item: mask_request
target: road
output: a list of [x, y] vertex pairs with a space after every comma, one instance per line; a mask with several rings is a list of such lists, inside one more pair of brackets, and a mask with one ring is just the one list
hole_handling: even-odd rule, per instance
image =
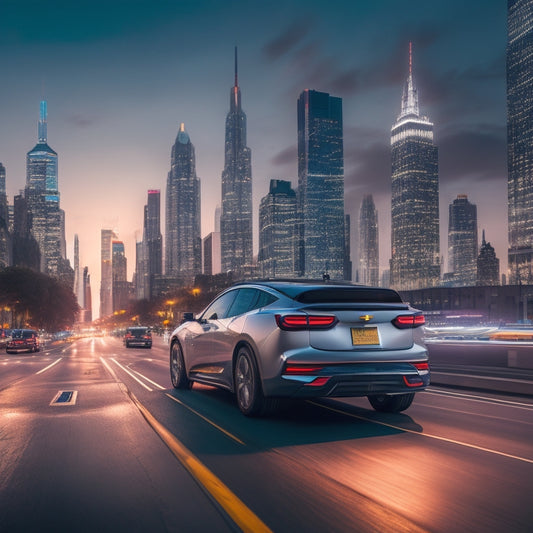
[[387, 532], [530, 532], [533, 522], [533, 398], [433, 387], [418, 395], [410, 409], [402, 414], [375, 413], [364, 398], [286, 403], [276, 417], [253, 419], [241, 416], [230, 393], [197, 385], [190, 391], [176, 391], [170, 386], [167, 347], [156, 337], [153, 349], [125, 348], [119, 338], [100, 337], [49, 347], [39, 354], [0, 355], [0, 531], [100, 531], [162, 531]]

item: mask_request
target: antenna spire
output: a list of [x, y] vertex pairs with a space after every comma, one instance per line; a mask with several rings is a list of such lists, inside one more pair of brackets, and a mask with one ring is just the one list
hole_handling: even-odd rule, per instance
[[411, 77], [412, 73], [412, 42], [409, 42], [409, 74]]
[[237, 50], [237, 46], [235, 46], [235, 87], [239, 86], [238, 85], [238, 59]]

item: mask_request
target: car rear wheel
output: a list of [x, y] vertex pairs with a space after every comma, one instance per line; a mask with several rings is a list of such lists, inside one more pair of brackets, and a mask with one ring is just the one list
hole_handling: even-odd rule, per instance
[[177, 389], [185, 389], [191, 387], [191, 382], [187, 377], [185, 367], [182, 350], [178, 342], [174, 342], [171, 347], [170, 354], [170, 370], [172, 385]]
[[250, 348], [246, 346], [241, 346], [237, 354], [234, 371], [234, 384], [237, 403], [240, 410], [244, 415], [249, 416], [265, 415], [274, 411], [278, 405], [278, 400], [275, 398], [269, 398], [264, 396], [262, 389], [260, 376], [254, 356]]
[[408, 394], [392, 395], [383, 394], [375, 395], [370, 395], [367, 397], [370, 403], [375, 410], [382, 412], [397, 413], [405, 410], [410, 406], [414, 399], [415, 393], [406, 393]]

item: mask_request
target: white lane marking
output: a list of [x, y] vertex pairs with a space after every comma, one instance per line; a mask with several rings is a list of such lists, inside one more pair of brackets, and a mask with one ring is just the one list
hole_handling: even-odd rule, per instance
[[55, 365], [61, 361], [61, 358], [58, 359], [43, 369], [39, 370], [41, 371], [36, 372], [36, 375], [43, 373], [54, 366]]
[[482, 403], [496, 403], [513, 407], [529, 410], [533, 409], [533, 404], [524, 403], [520, 402], [515, 402], [508, 400], [493, 398], [461, 393], [457, 392], [431, 388], [425, 391], [424, 390], [424, 394], [431, 394], [464, 398], [465, 399], [470, 401], [474, 401]]
[[131, 372], [117, 361], [113, 358], [111, 358], [111, 362], [112, 361], [124, 371], [129, 375], [142, 386], [146, 389], [152, 393], [153, 389], [149, 387], [139, 379]]
[[244, 442], [217, 424], [206, 417], [183, 402], [167, 393], [166, 392], [166, 396], [172, 400], [186, 408], [205, 421], [241, 445], [246, 446]]
[[387, 427], [403, 432], [408, 433], [462, 446], [481, 451], [528, 463], [533, 464], [533, 459], [526, 458], [487, 448], [472, 444], [440, 436], [427, 433], [414, 431], [406, 428], [371, 419], [328, 406], [311, 401], [308, 402], [315, 405], [331, 411], [355, 418]]
[[114, 370], [103, 357], [100, 357], [100, 360], [102, 363], [104, 365], [111, 375], [115, 380], [115, 381], [120, 382], [120, 381]]
[[153, 381], [146, 376], [139, 372], [135, 370], [131, 369], [132, 371], [133, 372], [145, 380], [161, 390], [165, 390], [165, 387], [164, 387]]
[[439, 371], [434, 371], [433, 373], [438, 375], [449, 376], [470, 377], [483, 380], [492, 381], [502, 381], [512, 383], [517, 383], [522, 384], [527, 383], [530, 381], [519, 379], [509, 378], [505, 378], [489, 376], [485, 376], [473, 374], [467, 374]]

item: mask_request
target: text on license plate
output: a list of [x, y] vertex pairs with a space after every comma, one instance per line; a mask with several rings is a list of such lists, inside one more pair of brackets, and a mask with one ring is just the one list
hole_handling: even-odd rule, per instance
[[377, 327], [369, 327], [365, 328], [351, 328], [352, 342], [353, 345], [379, 345], [379, 338], [378, 334]]

